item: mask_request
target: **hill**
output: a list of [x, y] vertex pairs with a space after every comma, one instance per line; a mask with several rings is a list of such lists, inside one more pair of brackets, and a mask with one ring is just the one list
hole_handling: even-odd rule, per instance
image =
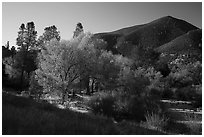
[[107, 45], [107, 50], [111, 50], [113, 53], [117, 54], [119, 53], [126, 56], [130, 56], [136, 53], [131, 51], [134, 51], [137, 46], [144, 49], [149, 48], [156, 48], [161, 46], [188, 32], [189, 31], [193, 30], [198, 29], [198, 28], [191, 24], [183, 20], [174, 18], [170, 16], [166, 16], [146, 24], [129, 27], [106, 33], [99, 33], [94, 35], [95, 37], [103, 39], [107, 42], [108, 46]]
[[178, 53], [182, 51], [182, 52], [190, 50], [192, 51], [193, 50], [200, 50], [201, 52], [202, 35], [202, 30], [200, 29], [195, 30], [189, 31], [189, 32], [178, 37], [168, 43], [165, 44], [157, 48], [156, 51], [160, 53], [167, 53], [171, 54]]

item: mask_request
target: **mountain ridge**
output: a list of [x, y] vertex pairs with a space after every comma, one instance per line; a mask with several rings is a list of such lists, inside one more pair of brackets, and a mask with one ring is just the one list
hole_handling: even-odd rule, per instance
[[98, 33], [94, 34], [94, 37], [102, 39], [107, 42], [107, 47], [106, 49], [111, 51], [115, 54], [121, 54], [125, 56], [132, 56], [129, 54], [137, 54], [135, 53], [131, 53], [138, 47], [147, 48], [151, 48], [155, 49], [165, 44], [170, 42], [178, 37], [183, 35], [190, 31], [199, 29], [199, 28], [181, 19], [178, 19], [171, 16], [165, 16], [158, 19], [152, 21], [148, 23], [139, 25], [132, 26], [120, 29], [110, 32]]

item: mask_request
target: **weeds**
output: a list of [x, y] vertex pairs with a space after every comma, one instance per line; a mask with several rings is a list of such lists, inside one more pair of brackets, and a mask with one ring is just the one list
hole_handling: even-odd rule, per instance
[[163, 115], [162, 116], [158, 114], [154, 113], [146, 113], [148, 114], [144, 117], [146, 118], [145, 126], [150, 129], [154, 129], [158, 130], [163, 131], [164, 129], [167, 125], [169, 119]]
[[202, 125], [203, 124], [199, 123], [200, 119], [197, 114], [193, 113], [194, 114], [186, 113], [185, 116], [185, 120], [189, 122], [186, 122], [186, 126], [190, 129], [190, 134], [192, 134], [197, 135], [202, 134]]

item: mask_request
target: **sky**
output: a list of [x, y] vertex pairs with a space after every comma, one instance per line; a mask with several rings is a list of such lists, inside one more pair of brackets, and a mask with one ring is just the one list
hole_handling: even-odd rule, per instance
[[170, 15], [176, 18], [182, 19], [202, 29], [202, 2], [189, 3], [179, 2], [181, 3], [175, 2], [168, 3], [166, 2], [163, 3], [159, 2], [140, 2], [142, 3], [134, 2], [133, 3], [127, 2], [122, 3], [122, 2], [113, 3], [107, 2], [98, 2], [94, 3], [86, 2], [82, 3], [64, 2], [23, 2], [2, 2], [2, 45], [4, 45], [9, 41], [11, 46], [17, 45], [16, 44], [17, 33], [21, 24], [33, 21], [35, 25], [36, 30], [39, 36], [43, 34], [44, 28], [53, 25], [57, 27], [60, 32], [61, 39], [67, 40], [71, 39], [77, 23], [81, 22], [84, 28], [84, 31], [93, 33], [106, 32], [117, 30], [126, 27], [147, 23], [159, 18]]

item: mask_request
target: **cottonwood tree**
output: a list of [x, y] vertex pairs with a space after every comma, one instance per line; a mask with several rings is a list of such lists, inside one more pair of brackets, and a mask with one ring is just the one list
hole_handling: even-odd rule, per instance
[[113, 89], [114, 89], [120, 86], [118, 80], [120, 75], [119, 75], [122, 70], [126, 67], [132, 67], [130, 66], [134, 63], [131, 62], [133, 61], [121, 55], [114, 55], [112, 52], [108, 51], [102, 51], [101, 54], [97, 60], [98, 62], [97, 67], [98, 69], [96, 75], [98, 76], [98, 80], [100, 84], [102, 89], [108, 89], [106, 90]]
[[[90, 89], [90, 84], [92, 84], [92, 86], [91, 88], [93, 92], [93, 87], [94, 79], [93, 74], [94, 74], [96, 70], [97, 56], [97, 51], [94, 46], [95, 42], [94, 44], [92, 38], [93, 35], [90, 33], [82, 33], [76, 38], [81, 41], [78, 47], [78, 49], [80, 53], [81, 64], [83, 67], [83, 69], [81, 69], [83, 73], [80, 73], [80, 89], [85, 86], [87, 95], [88, 94], [89, 96], [91, 92]], [[93, 81], [92, 82], [92, 83], [89, 82]]]
[[[69, 41], [62, 41], [60, 42], [56, 40], [52, 40], [49, 43], [45, 44], [45, 49], [42, 50], [42, 54], [40, 54], [39, 59], [39, 67], [36, 71], [36, 76], [39, 84], [43, 87], [44, 91], [49, 93], [56, 92], [60, 92], [62, 96], [62, 103], [64, 103], [66, 95], [72, 90], [74, 85], [80, 82], [80, 80], [86, 79], [95, 80], [107, 86], [107, 83], [111, 84], [117, 77], [119, 70], [118, 66], [125, 63], [120, 58], [113, 55], [112, 53], [104, 51], [100, 51], [100, 52], [96, 49], [92, 40], [92, 35], [89, 33], [83, 34], [83, 33], [76, 38]], [[86, 83], [89, 87], [90, 80]]]
[[79, 47], [83, 45], [81, 43], [82, 39], [78, 38], [80, 39], [73, 39], [69, 41], [62, 41], [60, 42], [56, 40], [51, 40], [49, 43], [45, 44], [46, 50], [42, 49], [42, 53], [39, 58], [39, 68], [36, 72], [36, 76], [39, 84], [43, 87], [45, 93], [46, 92], [51, 93], [55, 91], [57, 91], [61, 93], [62, 97], [62, 103], [66, 102], [65, 101], [65, 97], [71, 90], [73, 85], [79, 81], [80, 76], [84, 73], [85, 69], [83, 51], [82, 53]]
[[118, 75], [121, 69], [126, 66], [130, 66], [132, 65], [132, 61], [131, 60], [126, 58], [121, 55], [116, 55], [112, 54], [112, 52], [104, 50], [102, 46], [106, 46], [106, 42], [102, 41], [99, 39], [94, 39], [92, 34], [90, 34], [90, 33], [85, 35], [85, 37], [82, 33], [78, 38], [79, 39], [82, 37], [79, 47], [81, 54], [82, 55], [80, 56], [82, 61], [83, 71], [85, 73], [81, 73], [80, 78], [85, 85], [87, 93], [88, 94], [89, 94], [95, 90], [98, 91], [99, 87], [101, 89], [114, 89], [117, 84]]
[[[110, 62], [115, 58], [113, 54], [104, 50], [102, 46], [106, 46], [106, 42], [102, 41], [103, 40], [93, 38], [93, 35], [90, 33], [85, 33], [87, 34], [82, 33], [76, 38], [81, 41], [78, 47], [79, 47], [80, 55], [83, 68], [83, 73], [80, 73], [80, 87], [82, 86], [86, 88], [86, 92], [89, 96], [94, 90], [94, 87], [97, 92], [98, 84], [103, 85], [103, 83], [111, 83], [109, 79], [111, 77], [112, 82], [114, 81], [113, 78], [114, 80], [113, 76], [117, 75], [118, 66], [116, 64], [115, 66], [113, 62]], [[111, 75], [110, 77], [107, 75]]]

